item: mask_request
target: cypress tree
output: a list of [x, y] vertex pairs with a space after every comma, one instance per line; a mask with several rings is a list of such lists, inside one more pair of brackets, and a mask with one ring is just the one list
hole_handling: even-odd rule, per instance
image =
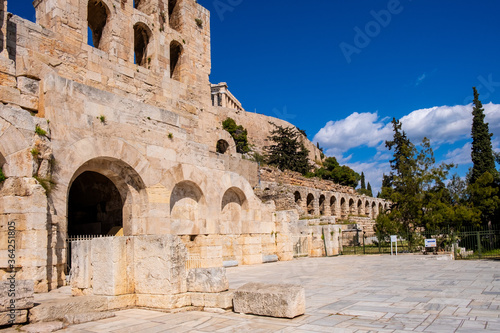
[[361, 183], [360, 187], [363, 191], [364, 190], [366, 189], [365, 180], [364, 172], [362, 172], [361, 177]]
[[488, 172], [497, 179], [497, 172], [495, 168], [495, 159], [492, 148], [491, 139], [492, 134], [489, 131], [488, 123], [484, 122], [485, 115], [484, 114], [484, 110], [481, 102], [478, 97], [480, 97], [475, 87], [473, 87], [474, 96], [472, 116], [473, 114], [471, 137], [472, 135], [472, 147], [471, 156], [473, 164], [469, 181], [471, 184], [476, 182], [485, 172]]
[[370, 183], [371, 182], [368, 182], [367, 187], [367, 195], [370, 195], [368, 196], [373, 197], [373, 194], [372, 189]]

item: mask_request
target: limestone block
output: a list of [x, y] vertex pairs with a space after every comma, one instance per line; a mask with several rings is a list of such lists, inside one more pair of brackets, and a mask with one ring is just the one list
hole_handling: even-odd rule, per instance
[[115, 317], [115, 313], [111, 312], [86, 312], [88, 313], [67, 314], [64, 318], [64, 323], [67, 324], [79, 324], [83, 323], [96, 321], [109, 318]]
[[172, 309], [185, 307], [191, 305], [191, 295], [186, 293], [171, 295], [154, 295], [138, 294], [137, 299], [136, 306], [140, 307], [144, 307], [162, 309]]
[[190, 292], [216, 293], [228, 290], [229, 286], [228, 280], [226, 276], [226, 269], [222, 267], [216, 268], [194, 268], [189, 270], [187, 277], [187, 291]]
[[22, 332], [31, 333], [48, 333], [60, 330], [63, 328], [63, 322], [57, 321], [52, 321], [50, 322], [41, 322], [25, 326], [22, 328]]
[[107, 300], [107, 309], [110, 310], [115, 310], [128, 308], [133, 307], [136, 305], [137, 298], [137, 294], [127, 294], [129, 295], [110, 296], [106, 296]]
[[61, 299], [56, 299], [44, 302], [36, 306], [30, 310], [30, 322], [34, 323], [44, 321], [46, 322], [59, 320], [62, 321], [66, 315], [90, 312], [98, 312], [107, 310], [107, 298], [99, 296], [82, 296], [80, 297], [76, 297]]
[[302, 286], [289, 284], [274, 284], [252, 283], [247, 283], [235, 291], [233, 300], [234, 306], [234, 311], [238, 313], [254, 314], [275, 317], [293, 318], [305, 313], [305, 291]]
[[12, 305], [17, 310], [29, 309], [33, 307], [34, 303], [34, 282], [31, 280], [8, 280], [0, 282], [0, 312], [9, 311]]
[[91, 240], [91, 246], [92, 284], [94, 295], [104, 295], [111, 296], [131, 293], [129, 281], [129, 276], [127, 273], [127, 256], [126, 247], [127, 237], [106, 237], [102, 238], [96, 238]]
[[92, 273], [91, 256], [89, 255], [91, 252], [91, 240], [83, 240], [79, 241], [71, 241], [71, 287], [77, 289], [86, 289], [92, 287]]
[[28, 314], [28, 310], [15, 310], [11, 312], [0, 312], [0, 326], [14, 324], [23, 324], [27, 322], [28, 320], [27, 316]]
[[187, 273], [186, 271], [187, 249], [181, 241], [179, 237], [171, 235], [160, 235], [156, 236], [137, 236], [133, 238], [135, 289], [136, 294], [155, 294], [157, 295], [182, 293], [187, 291], [186, 280]]
[[17, 78], [17, 86], [20, 91], [25, 94], [34, 96], [38, 96], [39, 94], [39, 80], [36, 80], [25, 76], [21, 76]]

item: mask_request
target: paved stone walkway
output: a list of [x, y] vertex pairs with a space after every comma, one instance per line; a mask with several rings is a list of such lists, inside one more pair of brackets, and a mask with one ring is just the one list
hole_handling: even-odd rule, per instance
[[74, 325], [60, 332], [121, 332], [254, 332], [401, 332], [405, 331], [426, 332], [500, 332], [500, 261], [457, 261], [445, 260], [441, 257], [401, 255], [397, 256], [344, 256], [328, 258], [307, 258], [286, 262], [231, 268], [227, 270], [231, 290], [251, 281], [271, 283], [280, 282], [302, 284], [306, 290], [306, 314], [292, 320], [271, 318], [232, 313], [184, 312], [172, 314], [140, 309], [133, 309], [116, 312], [116, 317], [85, 324]]

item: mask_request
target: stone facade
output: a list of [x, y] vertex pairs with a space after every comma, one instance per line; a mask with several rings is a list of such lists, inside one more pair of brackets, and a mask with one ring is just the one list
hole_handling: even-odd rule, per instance
[[[185, 295], [187, 277], [173, 278], [175, 272], [189, 269], [221, 267], [226, 263], [255, 264], [275, 258], [292, 260], [297, 242], [309, 243], [307, 252], [314, 256], [339, 254], [342, 247], [334, 218], [302, 225], [294, 208], [303, 215], [308, 205], [292, 203], [292, 207], [276, 202], [262, 202], [253, 190], [259, 183], [258, 165], [236, 153], [234, 141], [220, 123], [230, 116], [247, 129], [251, 142], [261, 151], [273, 123], [291, 127], [286, 121], [243, 111], [234, 96], [232, 105], [212, 105], [211, 95], [215, 92], [209, 81], [210, 68], [210, 13], [194, 0], [35, 0], [36, 24], [7, 13], [7, 0], [0, 0], [0, 164], [7, 179], [0, 183], [0, 280], [5, 280], [13, 267], [19, 279], [34, 281], [34, 292], [47, 291], [66, 284], [70, 248], [67, 241], [71, 237], [124, 236], [98, 239], [79, 244], [73, 253], [72, 272], [75, 294], [133, 297], [133, 306], [172, 307], [192, 304], [226, 302], [206, 293], [191, 300]], [[151, 285], [140, 265], [153, 265], [150, 253], [160, 253], [166, 249], [183, 258], [181, 268], [163, 261], [164, 278]], [[337, 201], [356, 199], [354, 194], [337, 196], [328, 189], [316, 188], [310, 216], [343, 216], [318, 202], [323, 192], [327, 204], [334, 196]], [[15, 225], [16, 261], [12, 268], [7, 253], [8, 227]], [[312, 161], [320, 159], [320, 151], [303, 136]], [[362, 198], [362, 208], [368, 203], [372, 217], [380, 201]], [[310, 188], [293, 184], [305, 200]], [[221, 139], [229, 147], [224, 154], [216, 152]], [[163, 242], [166, 236], [172, 237], [168, 246]], [[158, 237], [155, 241], [143, 241], [147, 237]]]

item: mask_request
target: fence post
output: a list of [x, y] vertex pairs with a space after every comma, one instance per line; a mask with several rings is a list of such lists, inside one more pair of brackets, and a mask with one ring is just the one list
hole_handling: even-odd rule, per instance
[[363, 231], [363, 254], [366, 254], [365, 245], [365, 231]]
[[481, 259], [482, 257], [481, 242], [480, 233], [478, 230], [476, 233], [477, 237], [478, 251], [479, 258]]

